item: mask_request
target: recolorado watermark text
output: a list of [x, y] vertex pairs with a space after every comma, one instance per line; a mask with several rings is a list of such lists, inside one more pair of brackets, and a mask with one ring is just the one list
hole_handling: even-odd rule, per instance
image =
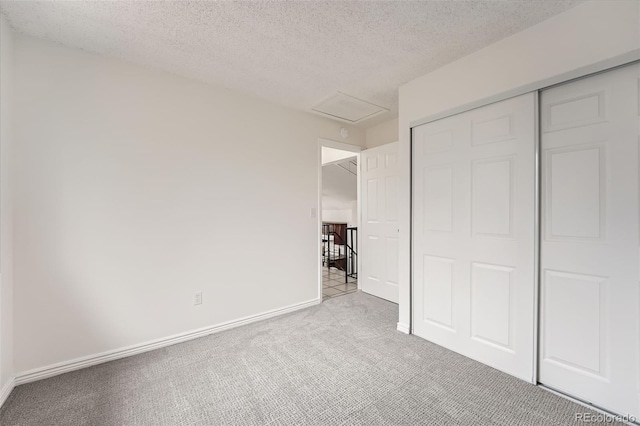
[[631, 423], [637, 421], [636, 417], [628, 414], [626, 415], [620, 415], [597, 413], [586, 412], [582, 413], [575, 413], [574, 418], [575, 422], [590, 423], [605, 423], [626, 422]]

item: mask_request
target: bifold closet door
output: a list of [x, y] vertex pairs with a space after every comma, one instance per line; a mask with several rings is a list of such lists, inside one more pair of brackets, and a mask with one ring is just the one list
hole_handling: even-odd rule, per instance
[[413, 334], [528, 381], [533, 381], [534, 366], [535, 160], [535, 94], [527, 94], [413, 128], [413, 281]]
[[632, 65], [546, 90], [541, 93], [542, 192], [541, 265], [541, 328], [540, 383], [619, 414], [629, 414], [640, 418], [640, 356], [640, 288], [638, 183], [640, 104], [640, 65]]

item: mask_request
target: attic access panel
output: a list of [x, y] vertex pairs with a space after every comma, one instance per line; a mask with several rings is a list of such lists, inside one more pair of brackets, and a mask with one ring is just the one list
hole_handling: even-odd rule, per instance
[[340, 92], [328, 98], [311, 108], [314, 111], [332, 118], [337, 119], [351, 123], [357, 123], [372, 117], [383, 112], [388, 111], [388, 109], [362, 100]]

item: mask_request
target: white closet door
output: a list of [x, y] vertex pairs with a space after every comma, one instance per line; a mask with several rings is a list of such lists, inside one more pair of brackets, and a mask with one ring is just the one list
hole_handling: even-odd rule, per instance
[[528, 94], [413, 128], [413, 329], [415, 334], [459, 353], [528, 381], [533, 381], [534, 327], [534, 269], [535, 247], [534, 239], [535, 181], [535, 94]]
[[640, 397], [638, 386], [640, 379], [639, 340], [640, 326], [638, 170], [640, 66], [633, 65], [546, 90], [541, 95], [542, 167], [541, 316], [541, 338], [540, 383], [615, 412], [640, 417]]
[[361, 209], [362, 213], [361, 228], [361, 242], [362, 246], [358, 254], [362, 260], [362, 269], [359, 279], [361, 290], [381, 298], [397, 303], [399, 298], [398, 279], [399, 268], [398, 247], [398, 192], [399, 188], [398, 151], [399, 144], [396, 142], [370, 149], [361, 152]]

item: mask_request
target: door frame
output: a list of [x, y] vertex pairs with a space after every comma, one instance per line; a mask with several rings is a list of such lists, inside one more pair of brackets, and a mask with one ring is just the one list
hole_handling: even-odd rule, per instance
[[[356, 156], [358, 164], [358, 171], [356, 176], [357, 184], [357, 210], [356, 214], [358, 231], [360, 230], [361, 216], [361, 191], [359, 165], [360, 165], [360, 152], [366, 149], [360, 146], [323, 138], [318, 138], [317, 147], [318, 187], [316, 215], [317, 221], [317, 241], [322, 243], [322, 147], [326, 147], [346, 151], [353, 152]], [[323, 285], [322, 280], [322, 246], [318, 243], [316, 256], [318, 264], [318, 297], [321, 303], [323, 301], [322, 290]], [[357, 265], [356, 265], [358, 277], [361, 271], [361, 257], [357, 255]], [[359, 231], [357, 234], [357, 248], [361, 247], [361, 236]], [[360, 289], [360, 281], [358, 278], [357, 283], [357, 288]]]

